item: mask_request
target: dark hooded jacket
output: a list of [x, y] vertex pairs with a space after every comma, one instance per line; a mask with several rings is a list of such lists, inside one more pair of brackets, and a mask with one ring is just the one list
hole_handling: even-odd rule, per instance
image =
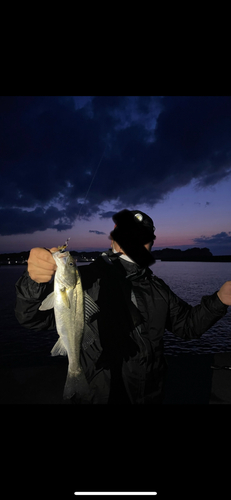
[[[120, 254], [114, 254], [110, 251], [103, 254], [92, 264], [78, 267], [85, 293], [85, 328], [81, 352], [81, 362], [91, 389], [91, 397], [88, 402], [92, 404], [151, 404], [160, 403], [162, 399], [166, 367], [164, 356], [163, 336], [166, 329], [185, 340], [197, 339], [227, 312], [227, 307], [221, 302], [216, 293], [203, 297], [200, 304], [193, 307], [174, 294], [169, 287], [148, 268], [142, 269], [135, 264], [120, 258]], [[16, 284], [17, 298], [15, 313], [19, 323], [27, 328], [35, 330], [55, 329], [54, 310], [39, 311], [40, 304], [53, 288], [53, 283], [39, 284], [33, 281], [26, 271]], [[74, 398], [80, 405], [83, 401]]]

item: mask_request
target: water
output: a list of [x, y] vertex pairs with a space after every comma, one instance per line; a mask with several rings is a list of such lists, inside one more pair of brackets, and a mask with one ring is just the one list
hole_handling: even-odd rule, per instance
[[15, 284], [26, 268], [26, 266], [12, 266], [0, 266], [0, 316], [1, 320], [0, 331], [0, 358], [1, 364], [9, 358], [10, 362], [10, 357], [20, 355], [38, 354], [42, 352], [49, 353], [58, 337], [57, 332], [35, 332], [26, 329], [17, 322], [14, 312], [15, 304]]
[[[0, 266], [0, 310], [1, 318], [0, 341], [0, 357], [2, 360], [13, 355], [32, 354], [43, 352], [49, 353], [58, 337], [56, 332], [36, 332], [30, 331], [19, 325], [14, 315], [15, 297], [15, 284], [18, 279], [26, 268], [26, 266]], [[202, 296], [211, 294], [218, 290], [224, 282], [231, 279], [231, 263], [164, 262], [157, 261], [152, 267], [153, 273], [165, 281], [176, 294], [191, 305], [195, 305], [199, 303]], [[186, 342], [179, 339], [169, 332], [166, 332], [164, 337], [165, 343], [165, 353], [177, 355], [184, 352], [199, 354], [225, 352], [231, 351], [231, 307], [229, 307], [228, 313], [199, 339]]]
[[[154, 274], [162, 279], [170, 286], [171, 290], [184, 300], [193, 306], [200, 303], [202, 296], [212, 294], [220, 289], [220, 288], [225, 281], [231, 280], [231, 263], [189, 262], [163, 262], [157, 261], [151, 268]], [[204, 334], [201, 338], [187, 342], [178, 338], [170, 332], [166, 332], [164, 336], [165, 348], [165, 354], [171, 354], [190, 353], [201, 354], [223, 352], [231, 351], [231, 307], [229, 307], [226, 315]]]

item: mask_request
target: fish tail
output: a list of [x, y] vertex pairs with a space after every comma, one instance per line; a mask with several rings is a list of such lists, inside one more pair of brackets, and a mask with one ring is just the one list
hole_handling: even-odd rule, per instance
[[57, 356], [60, 355], [65, 356], [67, 355], [67, 351], [63, 343], [61, 338], [59, 338], [55, 345], [53, 347], [51, 351], [51, 355], [53, 356]]
[[67, 375], [63, 396], [64, 399], [69, 399], [76, 394], [81, 398], [87, 398], [90, 394], [90, 388], [85, 376], [85, 375], [82, 369], [74, 372], [69, 369]]

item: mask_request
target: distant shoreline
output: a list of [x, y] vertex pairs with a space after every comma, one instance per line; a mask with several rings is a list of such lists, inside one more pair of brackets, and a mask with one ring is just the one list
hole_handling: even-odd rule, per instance
[[231, 262], [231, 255], [225, 255], [223, 256], [213, 256], [209, 258], [210, 257], [200, 257], [194, 256], [196, 257], [191, 256], [183, 258], [170, 257], [162, 258], [157, 257], [156, 260], [160, 260], [163, 262], [169, 261], [170, 262]]
[[[155, 259], [164, 262], [168, 261], [171, 262], [231, 262], [231, 255], [227, 255], [213, 256], [209, 249], [205, 248], [194, 248], [183, 251], [179, 249], [174, 249], [166, 248], [161, 250], [155, 250], [151, 252]], [[30, 251], [24, 251], [19, 253], [8, 253], [0, 254], [0, 266], [11, 265], [27, 265], [27, 260], [29, 256]], [[70, 251], [71, 255], [76, 258], [77, 262], [91, 262], [95, 260], [100, 254], [101, 256], [102, 251], [82, 252]]]

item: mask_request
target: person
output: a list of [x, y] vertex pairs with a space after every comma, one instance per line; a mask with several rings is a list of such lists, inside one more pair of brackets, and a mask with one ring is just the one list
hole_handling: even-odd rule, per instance
[[[154, 262], [151, 250], [155, 237], [155, 229], [152, 219], [142, 211], [122, 210], [113, 216], [114, 230], [110, 233], [111, 249], [102, 253], [92, 264], [78, 267], [86, 300], [90, 296], [96, 306], [90, 312], [86, 321], [81, 350], [81, 363], [91, 390], [90, 404], [161, 404], [163, 400], [166, 374], [166, 364], [164, 354], [163, 336], [166, 329], [185, 340], [197, 339], [226, 314], [228, 308], [231, 304], [231, 281], [225, 282], [217, 293], [203, 297], [199, 305], [191, 306], [175, 294], [163, 280], [153, 274], [149, 266]], [[15, 313], [20, 325], [33, 330], [50, 330], [55, 328], [54, 310], [39, 311], [42, 300], [53, 290], [53, 278], [57, 267], [51, 253], [58, 248], [45, 249], [41, 248], [33, 248], [29, 256], [27, 269], [16, 283], [16, 304]], [[73, 397], [73, 403], [84, 404], [83, 400]]]

